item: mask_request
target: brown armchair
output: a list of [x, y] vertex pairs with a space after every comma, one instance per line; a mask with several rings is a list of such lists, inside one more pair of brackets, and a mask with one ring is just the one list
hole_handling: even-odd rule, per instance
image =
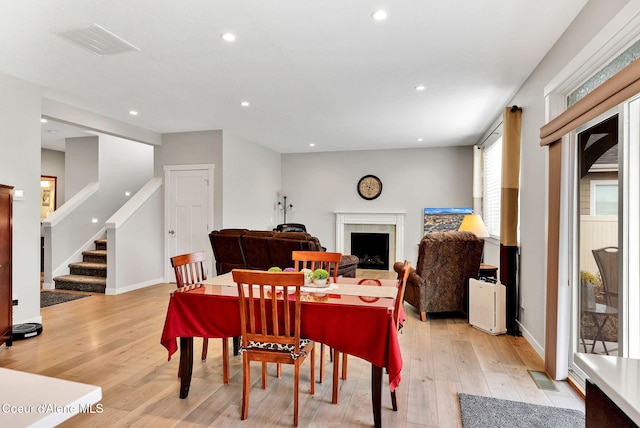
[[[484, 244], [484, 240], [469, 232], [464, 232], [455, 231], [428, 233], [422, 239], [419, 246], [418, 260], [415, 269], [412, 268], [407, 283], [404, 300], [420, 311], [420, 320], [425, 321], [427, 312], [444, 312], [455, 311], [467, 313], [468, 309], [468, 278], [478, 276]], [[402, 269], [403, 263], [397, 262], [394, 266], [394, 270], [398, 272]]]

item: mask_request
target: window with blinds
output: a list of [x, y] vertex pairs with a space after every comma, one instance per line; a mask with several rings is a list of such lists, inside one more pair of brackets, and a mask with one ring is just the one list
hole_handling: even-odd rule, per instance
[[483, 219], [491, 237], [499, 238], [500, 234], [500, 210], [501, 188], [501, 172], [502, 150], [502, 136], [490, 144], [484, 147], [483, 166]]

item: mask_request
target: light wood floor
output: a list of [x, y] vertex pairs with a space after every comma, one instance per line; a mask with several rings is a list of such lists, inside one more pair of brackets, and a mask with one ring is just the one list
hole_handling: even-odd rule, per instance
[[[97, 295], [42, 309], [44, 331], [39, 337], [14, 342], [13, 348], [0, 348], [0, 366], [50, 376], [102, 386], [104, 413], [77, 415], [63, 426], [78, 427], [150, 426], [155, 427], [287, 427], [292, 425], [292, 367], [283, 367], [283, 377], [278, 380], [271, 369], [267, 391], [260, 388], [259, 365], [253, 372], [249, 420], [240, 422], [241, 384], [241, 357], [230, 357], [230, 384], [223, 386], [219, 339], [211, 339], [208, 360], [203, 362], [196, 358], [190, 396], [184, 400], [179, 400], [178, 353], [169, 361], [160, 341], [169, 293], [175, 288], [175, 284], [160, 284], [145, 289], [116, 296]], [[556, 382], [559, 392], [544, 391], [537, 388], [526, 370], [543, 370], [543, 362], [522, 337], [492, 336], [471, 327], [461, 318], [431, 318], [426, 322], [420, 322], [414, 309], [405, 303], [408, 320], [399, 338], [404, 358], [403, 379], [398, 390], [399, 411], [392, 412], [388, 390], [383, 391], [383, 427], [457, 427], [461, 425], [457, 393], [462, 392], [553, 406], [584, 409], [584, 403], [565, 382]], [[348, 379], [340, 383], [340, 403], [331, 405], [331, 380], [316, 385], [315, 397], [308, 394], [308, 361], [304, 364], [301, 373], [300, 427], [357, 427], [372, 426], [369, 363], [350, 356]], [[195, 351], [199, 353], [202, 343], [196, 338]]]

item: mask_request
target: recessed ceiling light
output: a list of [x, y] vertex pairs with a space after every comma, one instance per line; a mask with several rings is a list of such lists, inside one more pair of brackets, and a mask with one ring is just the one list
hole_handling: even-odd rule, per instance
[[315, 143], [309, 143], [309, 147], [315, 147]]
[[43, 118], [40, 119], [41, 123], [47, 123], [48, 121], [47, 119]]
[[417, 138], [418, 143], [419, 142], [422, 142], [423, 140], [423, 138]]
[[382, 10], [380, 10], [373, 12], [371, 16], [374, 20], [378, 21], [382, 21], [386, 19], [387, 17], [388, 16], [386, 11]]
[[232, 42], [236, 40], [236, 36], [234, 34], [227, 32], [228, 33], [223, 33], [221, 36], [222, 39], [228, 42]]
[[58, 133], [58, 131], [54, 129], [51, 129], [47, 131], [48, 133], [53, 134]]
[[134, 110], [130, 110], [129, 113], [129, 114], [133, 116], [137, 116], [138, 114], [138, 112]]
[[241, 106], [246, 107], [250, 106], [250, 103], [247, 101], [242, 101], [240, 104]]
[[426, 88], [427, 87], [423, 85], [419, 85], [415, 87], [415, 90], [418, 91], [424, 91]]

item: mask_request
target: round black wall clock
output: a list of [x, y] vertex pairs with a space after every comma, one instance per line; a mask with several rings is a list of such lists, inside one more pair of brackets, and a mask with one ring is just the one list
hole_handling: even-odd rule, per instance
[[372, 200], [377, 198], [381, 194], [382, 190], [382, 184], [381, 180], [377, 177], [373, 175], [366, 175], [359, 180], [357, 187], [358, 194], [363, 198], [367, 200]]

